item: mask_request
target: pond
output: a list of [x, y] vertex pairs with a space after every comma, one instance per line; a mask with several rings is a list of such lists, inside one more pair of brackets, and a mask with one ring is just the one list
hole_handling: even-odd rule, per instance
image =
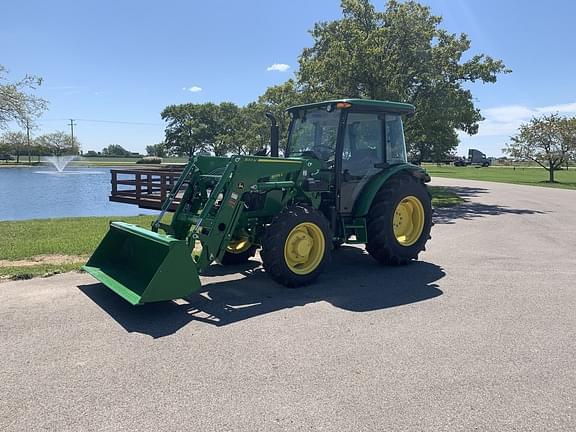
[[74, 217], [85, 216], [127, 216], [145, 214], [153, 214], [158, 212], [142, 209], [134, 205], [109, 202], [108, 197], [111, 190], [111, 179], [110, 168], [88, 168], [70, 167], [61, 172], [49, 166], [32, 167], [0, 168], [0, 221], [45, 218]]

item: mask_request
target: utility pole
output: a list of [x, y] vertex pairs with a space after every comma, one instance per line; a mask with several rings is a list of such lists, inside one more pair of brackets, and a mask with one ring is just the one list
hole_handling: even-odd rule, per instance
[[75, 119], [70, 119], [70, 123], [69, 124], [71, 131], [71, 145], [74, 146], [74, 127], [76, 124], [74, 120]]
[[74, 126], [77, 124], [74, 121], [74, 119], [70, 119], [70, 121], [69, 125], [71, 129], [71, 133], [72, 145], [74, 142]]

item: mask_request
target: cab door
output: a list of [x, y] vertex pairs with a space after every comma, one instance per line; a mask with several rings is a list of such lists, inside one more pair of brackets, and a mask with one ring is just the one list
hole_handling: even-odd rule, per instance
[[383, 113], [372, 113], [348, 112], [342, 143], [342, 152], [340, 182], [339, 212], [344, 215], [350, 214], [353, 210], [354, 202], [364, 186], [371, 177], [382, 169], [381, 165], [384, 161], [384, 139], [385, 135], [384, 124], [385, 117]]

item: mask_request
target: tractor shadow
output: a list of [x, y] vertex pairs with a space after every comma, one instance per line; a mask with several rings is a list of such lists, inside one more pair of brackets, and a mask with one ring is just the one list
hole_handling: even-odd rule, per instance
[[[443, 294], [436, 283], [446, 275], [439, 266], [425, 262], [415, 262], [406, 267], [381, 267], [360, 248], [344, 246], [333, 253], [333, 261], [316, 284], [298, 289], [288, 289], [277, 284], [266, 275], [259, 262], [251, 261], [246, 265], [230, 267], [214, 266], [214, 270], [202, 277], [202, 290], [186, 299], [169, 302], [147, 304], [138, 307], [132, 306], [101, 284], [81, 285], [79, 289], [129, 332], [138, 332], [158, 338], [172, 334], [194, 321], [220, 327], [263, 315], [322, 301], [328, 302], [336, 307], [355, 312], [363, 312], [403, 306], [435, 298]], [[223, 281], [219, 276], [222, 271], [236, 279]]]
[[519, 209], [505, 206], [490, 204], [486, 204], [470, 201], [471, 198], [477, 197], [490, 192], [488, 189], [475, 187], [453, 186], [441, 187], [460, 196], [464, 199], [464, 203], [451, 207], [442, 207], [434, 209], [433, 221], [438, 224], [454, 224], [458, 219], [467, 220], [471, 220], [477, 218], [491, 216], [495, 216], [507, 214], [524, 215], [542, 214], [545, 212], [529, 209]]

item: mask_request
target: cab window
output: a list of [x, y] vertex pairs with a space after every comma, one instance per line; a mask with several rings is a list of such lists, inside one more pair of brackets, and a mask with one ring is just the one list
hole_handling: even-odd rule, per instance
[[342, 170], [353, 176], [363, 176], [378, 163], [382, 162], [383, 158], [382, 152], [383, 132], [383, 121], [380, 115], [372, 113], [349, 113], [347, 117], [347, 122], [344, 139], [342, 162]]
[[401, 116], [393, 114], [386, 114], [385, 128], [386, 146], [386, 162], [390, 164], [404, 163], [407, 161], [402, 121]]

